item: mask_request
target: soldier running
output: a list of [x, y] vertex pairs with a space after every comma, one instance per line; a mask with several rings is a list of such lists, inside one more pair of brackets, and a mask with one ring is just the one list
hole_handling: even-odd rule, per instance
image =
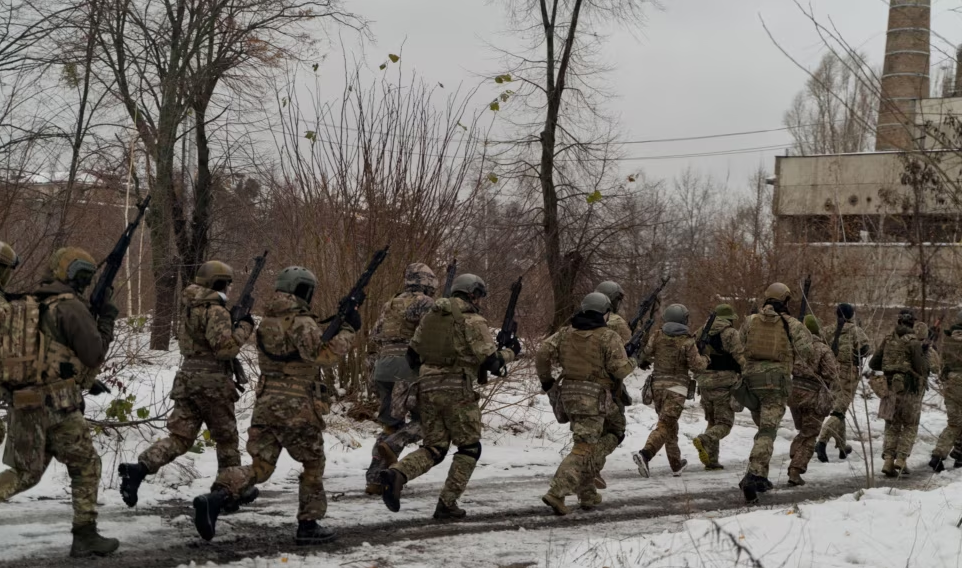
[[604, 281], [596, 287], [595, 292], [605, 295], [611, 301], [611, 310], [607, 320], [607, 327], [617, 332], [623, 343], [627, 343], [631, 339], [632, 333], [631, 329], [626, 320], [618, 313], [620, 304], [624, 297], [624, 292], [621, 286], [615, 282], [611, 281]]
[[[953, 450], [953, 446], [962, 434], [962, 312], [958, 312], [954, 325], [945, 331], [945, 338], [942, 349], [943, 366], [939, 378], [939, 388], [945, 404], [947, 417], [947, 424], [939, 436], [938, 441], [933, 451], [929, 465], [936, 473], [945, 470], [944, 460], [948, 458]], [[955, 467], [962, 465], [960, 458], [956, 456]]]
[[[0, 241], [0, 330], [4, 329], [4, 326], [8, 324], [11, 309], [6, 297], [5, 289], [11, 280], [13, 275], [14, 270], [18, 267], [20, 261], [18, 256], [12, 247], [6, 243]], [[0, 401], [4, 402], [8, 407], [12, 401], [12, 394], [0, 383]], [[0, 419], [0, 445], [5, 440], [6, 432], [6, 417]]]

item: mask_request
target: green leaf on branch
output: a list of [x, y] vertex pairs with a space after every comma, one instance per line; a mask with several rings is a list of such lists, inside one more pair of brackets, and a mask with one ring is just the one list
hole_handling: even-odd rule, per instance
[[145, 420], [149, 418], [150, 414], [149, 408], [142, 407], [137, 409], [136, 413], [138, 418], [141, 420]]
[[316, 132], [312, 130], [310, 130], [305, 132], [305, 138], [311, 141], [312, 143], [316, 142]]
[[489, 182], [493, 184], [497, 184], [499, 180], [498, 176], [497, 175], [493, 173], [489, 173], [486, 178]]
[[510, 96], [509, 92], [504, 92], [499, 95], [500, 100], [503, 102], [507, 102]]
[[602, 195], [599, 190], [595, 190], [593, 193], [589, 194], [586, 198], [586, 202], [589, 204], [593, 204], [602, 201]]
[[499, 102], [496, 100], [492, 102], [491, 102], [489, 106], [490, 110], [494, 111], [498, 111], [500, 110], [500, 106]]
[[391, 61], [391, 62], [396, 63], [398, 62], [400, 58], [398, 55], [394, 54], [389, 54], [388, 56]]
[[497, 84], [501, 84], [509, 82], [513, 81], [512, 80], [512, 78], [510, 74], [503, 74], [496, 76], [494, 79]]
[[313, 71], [315, 72], [318, 70], [319, 66], [319, 64], [318, 63], [314, 63], [312, 66]]

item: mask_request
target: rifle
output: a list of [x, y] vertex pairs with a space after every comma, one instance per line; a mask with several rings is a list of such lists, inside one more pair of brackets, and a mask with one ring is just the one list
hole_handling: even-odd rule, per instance
[[366, 297], [365, 290], [375, 272], [385, 259], [389, 249], [389, 245], [375, 252], [365, 271], [361, 275], [346, 297], [340, 300], [337, 312], [331, 319], [322, 336], [322, 341], [326, 343], [330, 341], [336, 336], [348, 315], [359, 308], [363, 303]]
[[457, 259], [455, 258], [448, 265], [446, 271], [446, 277], [442, 297], [450, 299], [453, 282], [454, 281], [457, 269]]
[[652, 315], [633, 335], [625, 345], [625, 350], [628, 356], [632, 357], [643, 349], [642, 347], [654, 323], [654, 316]]
[[703, 354], [705, 348], [710, 341], [710, 337], [709, 333], [716, 319], [716, 312], [712, 311], [709, 316], [696, 343], [699, 354]]
[[803, 285], [800, 313], [798, 320], [803, 321], [809, 309], [809, 299], [812, 282], [810, 273], [806, 278]]
[[[151, 196], [147, 195], [141, 203], [137, 205], [138, 213], [136, 217], [126, 228], [112, 250], [103, 263], [104, 268], [92, 291], [90, 298], [90, 311], [97, 318], [111, 295], [114, 281], [119, 272], [125, 256], [132, 240], [133, 235], [143, 218], [151, 200]], [[107, 394], [111, 393], [110, 388], [99, 380], [95, 380], [92, 388], [99, 388]]]
[[831, 345], [831, 349], [835, 357], [837, 358], [839, 354], [839, 346], [840, 338], [843, 328], [845, 321], [843, 315], [837, 315], [837, 324], [836, 329], [834, 333], [833, 340]]
[[[230, 310], [231, 321], [235, 325], [241, 320], [249, 317], [254, 304], [253, 290], [257, 280], [266, 263], [268, 252], [266, 249], [262, 255], [254, 258], [254, 265], [237, 302]], [[233, 357], [230, 362], [231, 369], [234, 379], [234, 385], [240, 394], [245, 392], [244, 387], [249, 381], [243, 366], [238, 357]]]
[[635, 316], [629, 324], [631, 330], [635, 332], [647, 312], [651, 311], [657, 300], [658, 296], [670, 280], [670, 277], [664, 277], [660, 285], [647, 297], [642, 301]]
[[[518, 324], [515, 318], [516, 307], [522, 288], [522, 277], [521, 276], [510, 286], [511, 294], [506, 309], [501, 329], [498, 332], [496, 338], [497, 349], [500, 351], [517, 340], [517, 336]], [[487, 369], [481, 369], [478, 379], [478, 384], [487, 384]]]
[[927, 336], [922, 345], [924, 353], [928, 351], [937, 340], [941, 330], [942, 321], [943, 317], [941, 315], [936, 321], [933, 326], [928, 329]]

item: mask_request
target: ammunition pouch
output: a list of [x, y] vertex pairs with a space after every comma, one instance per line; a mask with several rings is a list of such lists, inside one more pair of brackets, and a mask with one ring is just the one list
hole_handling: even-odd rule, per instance
[[653, 389], [652, 384], [653, 380], [650, 374], [648, 378], [647, 378], [642, 390], [642, 403], [647, 406], [652, 405], [654, 401], [653, 394]]
[[740, 403], [742, 407], [746, 408], [751, 412], [759, 412], [761, 405], [760, 400], [756, 394], [749, 388], [749, 383], [744, 376], [736, 384], [732, 390], [732, 395], [733, 399]]
[[218, 360], [212, 357], [189, 357], [185, 359], [180, 368], [182, 372], [190, 373], [226, 374], [231, 372], [230, 362]]
[[398, 420], [404, 420], [408, 414], [416, 409], [419, 390], [419, 384], [414, 381], [401, 380], [394, 383], [392, 391], [390, 412], [392, 417]]
[[555, 381], [551, 387], [547, 390], [548, 399], [553, 411], [555, 417], [559, 424], [565, 424], [571, 420], [565, 410], [564, 404], [561, 398], [561, 390], [560, 381]]
[[575, 380], [564, 378], [561, 382], [561, 393], [560, 397], [565, 412], [569, 417], [573, 415], [594, 416], [606, 414], [610, 411], [613, 403], [610, 390], [594, 382]]
[[869, 379], [869, 385], [872, 391], [882, 400], [890, 394], [889, 383], [888, 379], [885, 375], [873, 374]]
[[73, 411], [82, 407], [83, 401], [80, 390], [76, 382], [70, 378], [50, 384], [36, 387], [30, 387], [13, 391], [13, 408], [17, 410], [25, 410], [36, 409], [46, 406], [52, 409], [64, 411]]

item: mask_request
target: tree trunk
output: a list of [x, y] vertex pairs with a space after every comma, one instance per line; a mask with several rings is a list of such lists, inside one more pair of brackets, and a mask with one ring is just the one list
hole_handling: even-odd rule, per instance
[[176, 119], [172, 127], [170, 123], [171, 118], [162, 121], [158, 130], [156, 164], [156, 181], [153, 188], [149, 222], [151, 233], [152, 267], [155, 283], [155, 295], [154, 312], [151, 325], [150, 348], [157, 350], [168, 350], [171, 337], [176, 306], [175, 298], [177, 293], [177, 269], [172, 265], [171, 230], [170, 214], [173, 202], [176, 198], [174, 189], [173, 169], [176, 140]]
[[210, 167], [210, 151], [209, 142], [206, 132], [206, 114], [207, 102], [194, 104], [193, 108], [196, 120], [196, 136], [197, 172], [194, 190], [194, 203], [189, 244], [189, 250], [181, 251], [185, 266], [183, 271], [185, 283], [192, 278], [200, 264], [205, 260], [208, 253], [211, 222], [211, 210], [213, 198], [213, 179]]

